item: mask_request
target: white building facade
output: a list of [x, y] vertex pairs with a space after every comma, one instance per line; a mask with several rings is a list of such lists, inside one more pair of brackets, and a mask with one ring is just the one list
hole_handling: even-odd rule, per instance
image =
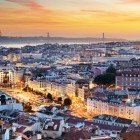
[[5, 83], [14, 85], [15, 83], [15, 71], [10, 69], [1, 69], [0, 72], [0, 84], [4, 84]]
[[99, 100], [92, 98], [88, 98], [87, 101], [87, 111], [92, 114], [100, 115], [104, 114], [116, 116], [128, 119], [131, 119], [135, 121], [140, 123], [140, 105], [138, 105], [132, 104], [128, 106], [129, 105], [124, 104], [108, 103], [107, 101]]

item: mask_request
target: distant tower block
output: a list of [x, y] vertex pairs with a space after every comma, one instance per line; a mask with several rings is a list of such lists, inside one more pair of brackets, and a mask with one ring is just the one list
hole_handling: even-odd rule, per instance
[[105, 34], [103, 32], [103, 43], [105, 43]]
[[0, 38], [2, 35], [2, 33], [0, 29]]
[[48, 31], [47, 36], [47, 40], [49, 41], [47, 41], [49, 45], [50, 41], [50, 33]]
[[103, 33], [103, 45], [105, 48], [105, 57], [107, 54], [107, 48], [105, 44], [105, 33]]
[[50, 37], [50, 33], [48, 31], [47, 36], [49, 39]]

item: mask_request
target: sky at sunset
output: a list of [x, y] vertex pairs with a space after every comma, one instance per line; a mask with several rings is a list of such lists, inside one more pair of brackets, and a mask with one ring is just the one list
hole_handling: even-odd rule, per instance
[[13, 36], [46, 36], [48, 31], [53, 36], [76, 37], [100, 37], [104, 31], [107, 37], [119, 38], [134, 39], [140, 39], [140, 0], [0, 0], [0, 29], [4, 35]]

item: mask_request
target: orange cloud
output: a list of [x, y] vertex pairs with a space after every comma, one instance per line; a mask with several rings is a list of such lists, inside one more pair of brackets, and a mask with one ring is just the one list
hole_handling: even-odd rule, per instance
[[[1, 8], [0, 11], [0, 26], [6, 27], [9, 26], [12, 30], [13, 25], [15, 27], [16, 25], [21, 26], [30, 26], [31, 28], [35, 28], [33, 27], [37, 26], [41, 28], [49, 26], [62, 26], [67, 22], [65, 17], [65, 13], [64, 12], [54, 11], [47, 10], [43, 11], [41, 10], [32, 10], [20, 9], [10, 8], [4, 9], [6, 8]], [[64, 16], [61, 15], [63, 15], [64, 13]]]

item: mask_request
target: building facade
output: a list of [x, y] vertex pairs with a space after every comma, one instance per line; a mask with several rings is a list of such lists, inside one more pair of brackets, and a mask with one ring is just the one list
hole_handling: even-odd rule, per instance
[[137, 69], [133, 69], [123, 70], [117, 71], [116, 82], [116, 86], [121, 88], [123, 89], [127, 89], [129, 88], [134, 89], [138, 89], [140, 86], [140, 68], [135, 68]]
[[113, 102], [109, 102], [106, 100], [99, 99], [95, 98], [88, 98], [87, 101], [87, 111], [92, 114], [99, 115], [105, 114], [110, 115], [116, 116], [128, 119], [131, 119], [135, 121], [140, 122], [140, 104], [136, 104], [132, 102], [130, 103], [122, 103], [124, 102], [119, 103]]
[[1, 85], [6, 84], [10, 84], [14, 85], [15, 83], [15, 71], [10, 69], [1, 69], [0, 72], [0, 83]]

